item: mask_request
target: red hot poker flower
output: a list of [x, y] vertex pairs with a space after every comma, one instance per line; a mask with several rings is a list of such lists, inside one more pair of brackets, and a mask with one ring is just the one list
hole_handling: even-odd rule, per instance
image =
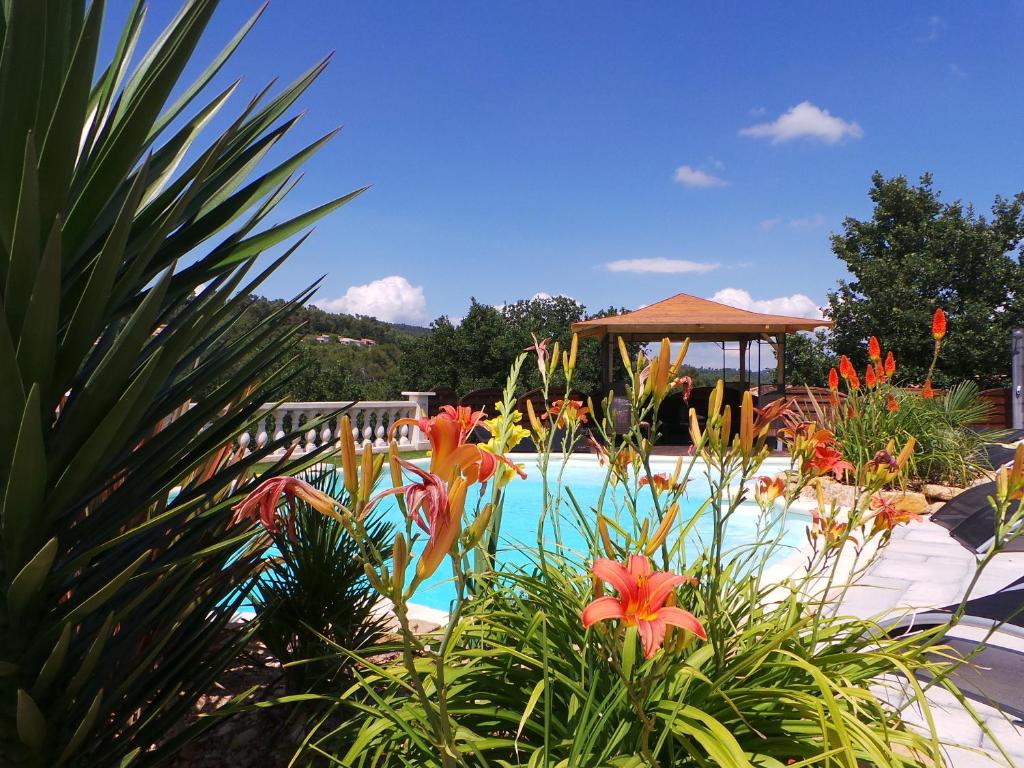
[[896, 368], [896, 364], [894, 356], [891, 350], [887, 354], [884, 363], [884, 372], [887, 378], [891, 378], [895, 372]]
[[888, 411], [894, 413], [899, 412], [900, 408], [899, 404], [894, 395], [890, 393], [886, 405]]
[[666, 604], [674, 588], [685, 583], [697, 583], [694, 578], [667, 572], [654, 572], [650, 560], [645, 556], [631, 555], [626, 568], [616, 561], [602, 558], [595, 561], [591, 570], [594, 576], [610, 584], [618, 593], [618, 597], [602, 596], [591, 602], [582, 613], [582, 625], [587, 628], [600, 621], [618, 619], [626, 626], [636, 626], [643, 645], [645, 657], [651, 659], [662, 646], [668, 625], [680, 627], [706, 640], [707, 636], [703, 626], [693, 614], [680, 608]]
[[874, 388], [877, 383], [877, 379], [875, 369], [870, 365], [866, 368], [865, 375], [865, 382], [868, 388]]
[[947, 328], [947, 321], [946, 316], [942, 308], [937, 308], [933, 316], [932, 323], [932, 334], [934, 339], [938, 342], [942, 340], [946, 334]]
[[839, 376], [837, 371], [835, 367], [832, 367], [829, 372], [828, 377], [828, 385], [829, 389], [834, 391], [838, 389], [839, 383]]
[[881, 349], [879, 341], [876, 336], [871, 336], [868, 343], [868, 350], [869, 358], [873, 361], [877, 361], [881, 359]]
[[840, 357], [839, 372], [845, 380], [856, 376], [856, 372], [852, 364], [847, 356], [845, 355]]
[[934, 390], [930, 378], [924, 384], [923, 388], [921, 393], [923, 398], [927, 399], [931, 399], [935, 397]]

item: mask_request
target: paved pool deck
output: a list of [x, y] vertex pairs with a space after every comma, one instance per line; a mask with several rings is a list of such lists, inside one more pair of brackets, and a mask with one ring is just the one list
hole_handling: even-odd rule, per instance
[[[895, 529], [888, 547], [883, 548], [877, 560], [847, 593], [839, 612], [865, 617], [874, 617], [884, 612], [908, 612], [957, 604], [962, 598], [976, 569], [976, 557], [949, 536], [948, 530], [927, 520]], [[966, 710], [946, 690], [932, 689], [928, 695], [949, 766], [953, 768], [990, 768], [997, 765], [1024, 768], [1024, 723], [1015, 724], [994, 707], [975, 701], [974, 706], [1010, 758], [1010, 762], [994, 748], [992, 742]], [[1002, 553], [986, 568], [971, 597], [987, 595], [1004, 588], [1024, 574], [1024, 553]], [[905, 713], [910, 722], [924, 726], [923, 712], [909, 710]], [[1005, 646], [1024, 653], [1024, 641], [1008, 640]], [[1020, 682], [1024, 686], [1024, 671], [1022, 667]]]

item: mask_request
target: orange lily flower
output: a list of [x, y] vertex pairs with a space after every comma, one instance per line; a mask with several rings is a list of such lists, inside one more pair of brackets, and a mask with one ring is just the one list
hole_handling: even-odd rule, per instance
[[656, 473], [651, 476], [650, 481], [646, 475], [639, 479], [639, 487], [650, 485], [657, 495], [666, 490], [671, 490], [677, 492], [682, 491], [685, 486], [683, 483], [674, 482], [668, 473]]
[[758, 477], [755, 488], [755, 498], [759, 504], [768, 505], [772, 504], [778, 498], [784, 496], [786, 488], [786, 479], [784, 475], [780, 474], [773, 478], [765, 476]]
[[923, 520], [923, 516], [914, 510], [913, 506], [905, 497], [893, 501], [880, 496], [876, 496], [871, 499], [870, 508], [876, 513], [871, 517], [872, 525], [872, 533], [885, 532], [890, 532], [896, 527], [901, 524]]
[[842, 480], [846, 473], [855, 470], [850, 462], [843, 460], [841, 452], [832, 446], [829, 441], [819, 443], [815, 446], [813, 454], [804, 466], [804, 470], [812, 469], [819, 474], [833, 474], [837, 480]]
[[869, 358], [873, 361], [877, 361], [881, 359], [881, 349], [880, 344], [876, 336], [871, 336], [868, 343], [868, 350]]
[[665, 572], [654, 572], [650, 560], [645, 556], [631, 555], [626, 567], [615, 561], [601, 558], [595, 561], [591, 570], [595, 577], [610, 584], [618, 593], [618, 597], [602, 596], [592, 601], [582, 612], [582, 625], [587, 628], [600, 621], [616, 619], [626, 626], [636, 626], [643, 645], [645, 658], [651, 659], [662, 646], [668, 625], [680, 627], [706, 640], [707, 636], [703, 625], [693, 614], [680, 608], [666, 604], [675, 587], [685, 583], [695, 584], [696, 580], [691, 577]]
[[582, 400], [573, 400], [558, 400], [553, 402], [544, 416], [545, 419], [556, 418], [558, 427], [564, 427], [568, 424], [578, 425], [587, 423], [589, 411], [589, 408], [583, 404]]
[[947, 331], [947, 321], [945, 313], [941, 308], [937, 308], [933, 316], [932, 323], [932, 334], [936, 342], [941, 342]]
[[[283, 518], [289, 538], [295, 539], [296, 500], [301, 500], [323, 514], [335, 518], [340, 517], [335, 507], [340, 506], [331, 497], [298, 478], [292, 477], [275, 477], [264, 481], [232, 509], [234, 513], [231, 523], [235, 524], [247, 519], [257, 521], [270, 533], [279, 533]], [[283, 516], [278, 515], [278, 508], [282, 498], [288, 502], [288, 514]]]
[[[841, 523], [832, 518], [827, 518], [821, 515], [817, 509], [812, 509], [812, 523], [807, 532], [809, 539], [822, 538], [829, 545], [835, 545], [842, 541], [849, 525], [845, 521]], [[856, 546], [860, 544], [855, 537], [849, 536]]]
[[419, 582], [433, 574], [450, 552], [460, 533], [468, 483], [462, 478], [456, 478], [447, 488], [443, 479], [436, 474], [424, 471], [414, 464], [400, 458], [396, 461], [407, 470], [420, 477], [422, 481], [389, 489], [376, 496], [370, 503], [371, 507], [387, 496], [400, 493], [404, 498], [407, 510], [412, 519], [428, 536], [428, 541], [417, 563], [416, 577]]

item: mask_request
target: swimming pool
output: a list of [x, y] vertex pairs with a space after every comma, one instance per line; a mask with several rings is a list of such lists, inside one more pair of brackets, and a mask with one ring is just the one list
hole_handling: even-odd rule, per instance
[[[528, 566], [531, 562], [531, 551], [536, 548], [539, 515], [542, 508], [543, 490], [540, 472], [533, 455], [516, 455], [515, 460], [526, 468], [527, 479], [514, 479], [506, 488], [497, 562], [506, 566]], [[562, 483], [571, 491], [582, 509], [587, 510], [597, 502], [606, 473], [594, 456], [574, 456], [568, 461]], [[447, 562], [416, 590], [411, 602], [446, 611], [455, 595], [450, 566]], [[729, 522], [726, 538], [728, 548], [755, 541], [760, 514], [758, 507], [751, 503], [743, 506]], [[773, 551], [771, 562], [777, 562], [796, 551], [803, 542], [807, 519], [790, 511], [782, 522], [779, 546]], [[680, 518], [689, 520], [708, 496], [708, 483], [699, 461], [694, 467], [681, 505]], [[574, 525], [575, 515], [566, 497], [561, 508], [561, 530], [563, 545], [571, 552], [582, 553], [585, 548], [583, 537]], [[698, 548], [710, 538], [712, 522], [710, 514], [706, 512], [693, 527], [688, 544]], [[652, 457], [652, 472], [672, 472], [676, 458]], [[769, 459], [762, 468], [761, 474], [773, 474], [788, 467], [787, 460]], [[397, 504], [389, 503], [385, 515], [401, 529], [405, 527]], [[641, 494], [641, 514], [650, 514], [652, 507], [648, 494]], [[546, 542], [553, 543], [551, 519], [545, 523]], [[553, 456], [548, 478], [554, 477], [559, 459]], [[610, 514], [612, 507], [606, 498], [605, 513]]]

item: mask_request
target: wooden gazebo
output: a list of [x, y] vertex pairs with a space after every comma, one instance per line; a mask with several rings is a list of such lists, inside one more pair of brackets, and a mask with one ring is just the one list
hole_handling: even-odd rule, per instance
[[677, 342], [688, 338], [693, 342], [737, 342], [739, 346], [740, 387], [747, 387], [746, 353], [749, 344], [764, 341], [771, 345], [778, 361], [776, 383], [781, 392], [785, 387], [784, 353], [787, 334], [832, 326], [832, 321], [752, 312], [683, 293], [631, 312], [574, 323], [572, 329], [582, 338], [599, 338], [602, 343], [602, 385], [605, 392], [612, 386], [613, 362], [619, 336], [626, 342], [654, 342], [666, 337]]

